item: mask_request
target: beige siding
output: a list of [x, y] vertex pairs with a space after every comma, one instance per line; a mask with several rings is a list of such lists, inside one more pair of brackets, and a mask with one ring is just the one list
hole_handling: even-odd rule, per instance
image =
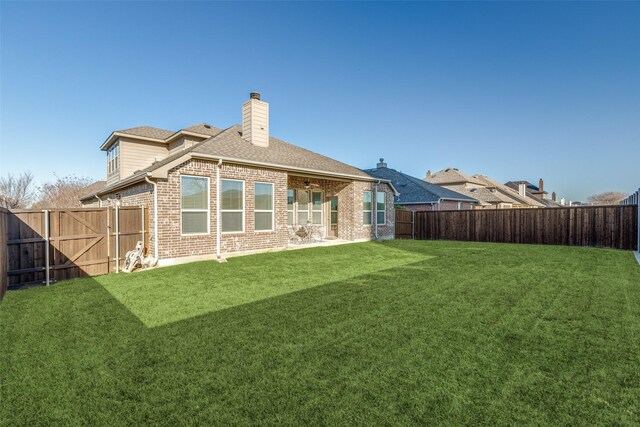
[[191, 136], [186, 136], [177, 139], [169, 144], [169, 156], [181, 150], [190, 148], [192, 145], [205, 139], [206, 138], [199, 138]]
[[120, 138], [120, 158], [121, 156], [120, 180], [130, 176], [135, 172], [151, 166], [155, 161], [159, 161], [167, 157], [169, 153], [167, 145], [162, 143], [157, 143], [145, 141], [137, 141]]

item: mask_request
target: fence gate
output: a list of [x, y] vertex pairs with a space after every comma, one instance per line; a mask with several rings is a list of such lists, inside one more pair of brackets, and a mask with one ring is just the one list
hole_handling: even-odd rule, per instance
[[116, 271], [126, 252], [134, 248], [136, 242], [148, 236], [148, 219], [144, 207], [120, 207], [118, 208], [88, 208], [40, 210], [17, 210], [8, 212], [7, 237], [6, 241], [8, 288], [13, 289], [32, 285], [85, 276], [93, 276]]

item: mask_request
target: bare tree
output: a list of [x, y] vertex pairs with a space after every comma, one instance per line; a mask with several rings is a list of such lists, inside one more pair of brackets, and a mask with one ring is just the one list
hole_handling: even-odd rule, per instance
[[89, 178], [70, 175], [64, 177], [60, 177], [54, 174], [56, 180], [42, 185], [39, 190], [39, 199], [34, 205], [35, 208], [58, 208], [81, 207], [80, 197], [92, 192], [92, 191], [105, 185], [103, 181], [94, 182]]
[[15, 176], [11, 174], [0, 178], [0, 206], [11, 209], [17, 209], [29, 207], [35, 196], [34, 178], [32, 172], [28, 171], [18, 176]]
[[589, 203], [596, 205], [612, 205], [619, 204], [621, 200], [629, 196], [625, 193], [613, 191], [608, 191], [610, 192], [605, 192], [593, 195], [588, 198]]

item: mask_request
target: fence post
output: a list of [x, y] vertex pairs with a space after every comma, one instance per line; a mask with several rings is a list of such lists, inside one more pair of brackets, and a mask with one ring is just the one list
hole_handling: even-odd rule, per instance
[[119, 273], [119, 208], [117, 204], [115, 207], [115, 247], [116, 269], [116, 273]]
[[413, 209], [412, 214], [412, 240], [415, 240], [415, 212]]
[[44, 217], [45, 237], [45, 285], [49, 287], [50, 281], [50, 216], [48, 210], [44, 210], [43, 213]]

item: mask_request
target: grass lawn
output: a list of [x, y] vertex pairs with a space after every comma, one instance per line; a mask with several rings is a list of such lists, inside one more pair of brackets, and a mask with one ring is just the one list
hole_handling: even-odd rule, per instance
[[126, 275], [109, 275], [8, 293], [0, 306], [0, 425], [80, 425], [343, 424], [481, 424], [640, 425], [640, 269], [631, 252], [585, 248], [446, 242], [393, 241], [318, 248], [233, 258], [227, 263], [203, 262]]

